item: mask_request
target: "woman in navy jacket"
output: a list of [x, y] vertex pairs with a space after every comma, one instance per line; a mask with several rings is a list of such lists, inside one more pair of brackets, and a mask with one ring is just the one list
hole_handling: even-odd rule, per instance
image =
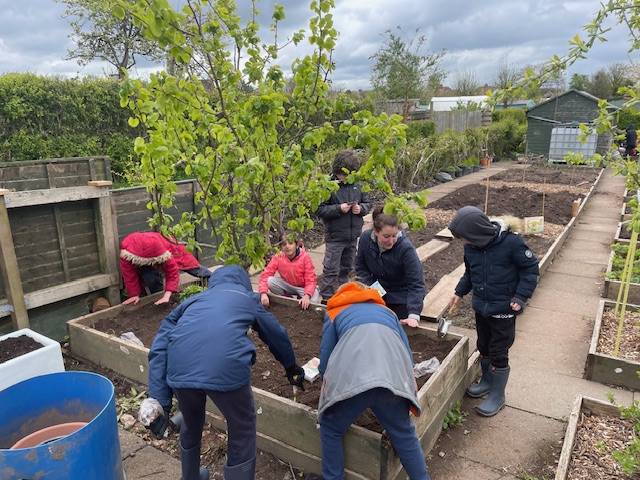
[[423, 301], [426, 294], [426, 288], [422, 266], [414, 246], [398, 225], [398, 220], [396, 216], [382, 213], [384, 208], [380, 205], [375, 207], [372, 214], [374, 223], [373, 229], [365, 231], [360, 238], [355, 265], [356, 273], [358, 280], [369, 286], [378, 281], [386, 292], [383, 297], [387, 306], [394, 311], [402, 323], [414, 327], [418, 326], [423, 306]]
[[205, 402], [208, 395], [226, 419], [228, 432], [228, 446], [225, 480], [248, 480], [254, 478], [256, 449], [256, 415], [250, 381], [251, 369], [256, 359], [256, 348], [247, 334], [251, 327], [267, 345], [274, 356], [285, 368], [287, 377], [292, 384], [301, 386], [304, 379], [304, 370], [297, 365], [293, 349], [286, 331], [272, 314], [266, 311], [260, 302], [259, 295], [253, 292], [248, 274], [238, 265], [229, 265], [217, 269], [210, 278], [208, 290], [186, 300], [164, 319], [151, 347], [149, 355], [149, 397], [157, 399], [164, 409], [166, 418], [171, 408], [172, 391], [175, 392], [184, 419], [180, 431], [180, 437], [183, 480], [208, 479], [208, 472], [199, 466], [201, 438], [205, 417]]

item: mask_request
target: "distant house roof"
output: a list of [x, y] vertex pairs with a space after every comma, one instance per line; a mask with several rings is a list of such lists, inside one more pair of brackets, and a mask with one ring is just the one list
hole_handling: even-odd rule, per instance
[[454, 108], [458, 107], [459, 103], [465, 106], [472, 102], [476, 103], [482, 108], [487, 105], [488, 96], [484, 95], [478, 95], [476, 96], [461, 96], [439, 97], [431, 97], [431, 109], [434, 111], [448, 111]]
[[[535, 102], [532, 100], [521, 99], [517, 99], [517, 100], [510, 101], [507, 107], [508, 108], [530, 108], [534, 106], [535, 106]], [[497, 110], [501, 110], [505, 108], [503, 104], [497, 104], [494, 108]]]

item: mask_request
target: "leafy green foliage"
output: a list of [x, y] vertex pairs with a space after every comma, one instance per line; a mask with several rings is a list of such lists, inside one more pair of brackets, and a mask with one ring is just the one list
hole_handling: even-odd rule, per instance
[[123, 177], [127, 171], [134, 169], [137, 159], [133, 151], [134, 138], [143, 130], [132, 130], [127, 124], [128, 112], [119, 106], [119, 86], [116, 81], [98, 78], [68, 79], [27, 74], [0, 74], [0, 156], [3, 161], [15, 161], [80, 156], [107, 155], [111, 157], [112, 172], [117, 179]]
[[[299, 45], [306, 42], [312, 53], [293, 62], [291, 75], [286, 75], [276, 61], [280, 46], [275, 42], [264, 42], [257, 36], [256, 9], [243, 26], [234, 0], [192, 0], [178, 13], [164, 0], [114, 0], [114, 14], [131, 16], [144, 37], [169, 51], [179, 74], [160, 73], [152, 75], [148, 84], [129, 78], [122, 85], [120, 105], [131, 110], [130, 126], [145, 128], [148, 136], [135, 139], [135, 151], [141, 157], [140, 177], [153, 197], [151, 223], [162, 231], [194, 246], [194, 230], [197, 225], [207, 226], [219, 242], [215, 247], [218, 260], [245, 266], [262, 266], [269, 247], [269, 231], [286, 229], [303, 231], [313, 226], [312, 213], [338, 186], [320, 166], [328, 164], [326, 157], [318, 158], [321, 146], [337, 131], [343, 135], [334, 147], [346, 140], [346, 147], [361, 150], [364, 161], [359, 171], [350, 173], [345, 182], [362, 184], [363, 190], [374, 189], [385, 193], [392, 208], [411, 226], [425, 225], [421, 209], [411, 209], [403, 198], [394, 196], [387, 180], [387, 173], [393, 169], [396, 150], [405, 144], [405, 126], [398, 115], [374, 116], [369, 110], [353, 111], [353, 103], [348, 95], [330, 96], [327, 79], [335, 67], [330, 57], [338, 34], [333, 25], [333, 0], [311, 1], [308, 29], [291, 34], [292, 43]], [[185, 214], [169, 233], [170, 213], [177, 190], [175, 178], [178, 165], [201, 186], [195, 198], [197, 210], [194, 215]], [[272, 29], [277, 38], [278, 24], [284, 17], [284, 8], [276, 5], [272, 13]], [[414, 195], [417, 205], [425, 205], [427, 199]]]
[[182, 288], [178, 295], [179, 301], [182, 302], [188, 298], [204, 291], [207, 289], [205, 286], [197, 284], [191, 284], [193, 285], [188, 285]]
[[[640, 401], [634, 400], [630, 406], [619, 406], [621, 418], [630, 420], [634, 422], [633, 428], [636, 435], [623, 450], [620, 450], [611, 452], [612, 457], [619, 462], [622, 470], [629, 475], [633, 475], [640, 472]], [[615, 397], [612, 392], [607, 392], [607, 397], [611, 404], [616, 404]], [[640, 371], [635, 373], [640, 376]]]
[[[625, 265], [627, 254], [629, 250], [629, 246], [616, 243], [611, 246], [613, 253], [612, 271], [606, 273], [607, 278], [615, 280], [621, 280], [622, 273]], [[640, 283], [640, 250], [636, 250], [633, 263], [631, 281], [633, 283]]]
[[466, 418], [468, 414], [467, 412], [461, 410], [462, 402], [459, 400], [449, 412], [448, 411], [443, 420], [443, 424], [442, 428], [447, 429], [453, 427], [462, 425]]
[[408, 123], [406, 134], [407, 144], [417, 140], [421, 138], [428, 138], [436, 133], [436, 125], [434, 121], [428, 120], [415, 120]]
[[130, 396], [119, 396], [116, 401], [116, 406], [117, 418], [118, 422], [123, 414], [131, 411], [135, 411], [139, 410], [140, 405], [143, 399], [147, 397], [147, 392], [145, 391], [138, 392], [134, 387], [130, 387]]

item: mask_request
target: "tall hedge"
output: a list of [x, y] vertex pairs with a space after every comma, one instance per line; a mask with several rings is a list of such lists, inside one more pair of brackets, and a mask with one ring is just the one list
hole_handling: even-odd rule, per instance
[[120, 107], [119, 98], [119, 85], [116, 80], [94, 77], [79, 79], [68, 79], [51, 76], [42, 76], [29, 73], [12, 73], [0, 75], [0, 161], [16, 161], [77, 156], [106, 155], [111, 156], [113, 173], [121, 178], [136, 160], [133, 150], [133, 141], [141, 132], [130, 127], [127, 122], [130, 112]]

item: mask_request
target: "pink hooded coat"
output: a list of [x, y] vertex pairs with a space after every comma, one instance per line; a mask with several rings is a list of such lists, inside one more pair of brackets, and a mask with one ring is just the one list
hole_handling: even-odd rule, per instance
[[199, 262], [193, 255], [186, 251], [185, 247], [166, 240], [161, 234], [154, 232], [134, 232], [124, 238], [121, 244], [120, 259], [121, 270], [127, 293], [130, 297], [137, 296], [143, 291], [138, 272], [140, 266], [158, 266], [162, 269], [165, 279], [165, 291], [177, 292], [179, 283], [179, 272], [199, 267]]
[[315, 268], [310, 256], [303, 247], [300, 247], [300, 254], [291, 261], [284, 253], [274, 255], [260, 277], [259, 282], [259, 293], [268, 292], [268, 278], [274, 276], [277, 272], [282, 277], [284, 281], [295, 287], [303, 287], [305, 293], [311, 297], [314, 295], [317, 283]]

